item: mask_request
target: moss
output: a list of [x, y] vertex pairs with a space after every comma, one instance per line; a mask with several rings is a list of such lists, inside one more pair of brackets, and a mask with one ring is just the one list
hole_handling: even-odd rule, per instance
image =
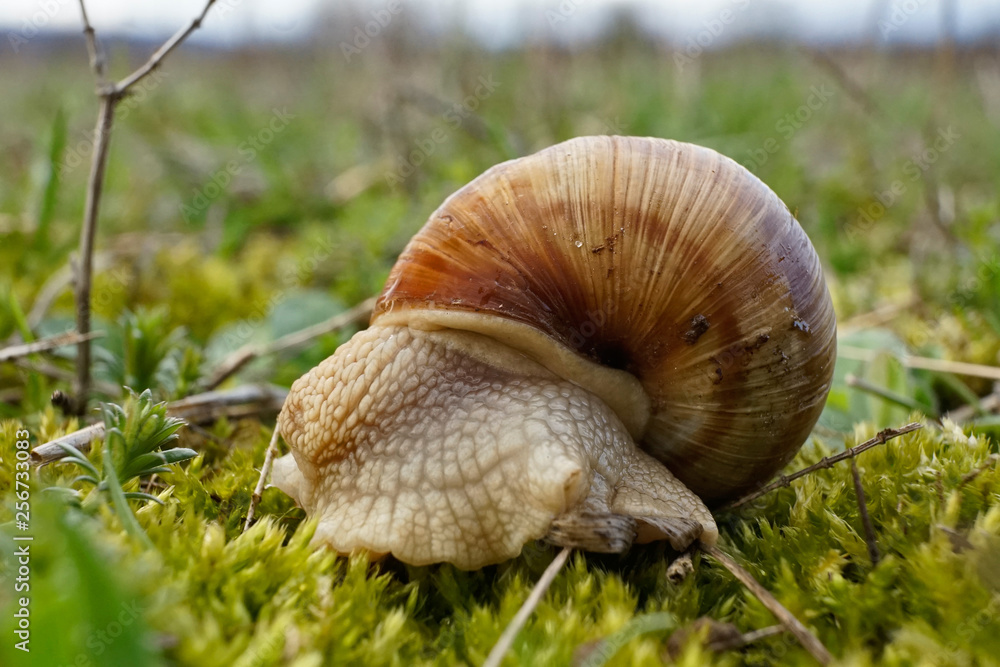
[[[236, 445], [209, 468], [201, 457], [184, 470], [164, 475], [163, 505], [147, 504], [136, 515], [157, 549], [146, 553], [124, 536], [113, 512], [104, 511], [80, 525], [76, 510], [47, 508], [39, 529], [47, 540], [73, 520], [83, 548], [55, 552], [54, 542], [33, 575], [41, 592], [57, 584], [64, 569], [88, 570], [103, 561], [106, 577], [120, 593], [99, 593], [101, 609], [126, 596], [138, 600], [145, 629], [135, 637], [136, 646], [155, 646], [164, 660], [183, 665], [357, 664], [386, 665], [480, 663], [517, 610], [555, 550], [531, 543], [519, 559], [471, 573], [445, 565], [415, 568], [390, 560], [371, 564], [365, 557], [342, 558], [308, 544], [314, 528], [280, 491], [268, 490], [261, 507], [262, 520], [243, 534], [241, 524], [267, 439], [259, 429], [250, 447]], [[874, 567], [868, 559], [848, 464], [822, 470], [762, 498], [740, 512], [721, 514], [722, 545], [815, 632], [844, 664], [913, 664], [928, 659], [944, 665], [987, 662], [1000, 651], [1000, 472], [989, 458], [997, 444], [949, 425], [942, 430], [931, 426], [863, 454], [860, 465], [882, 559]], [[775, 624], [773, 616], [717, 564], [696, 557], [696, 573], [677, 586], [667, 582], [664, 569], [671, 555], [664, 546], [650, 544], [622, 557], [574, 554], [515, 643], [509, 664], [568, 664], [587, 643], [611, 637], [611, 664], [660, 664], [668, 631], [706, 615], [747, 631]], [[811, 660], [789, 635], [778, 635], [734, 653], [714, 655], [691, 642], [678, 664], [809, 664]], [[86, 650], [85, 629], [59, 638], [62, 656]], [[829, 452], [817, 441], [800, 453], [791, 468], [810, 464]], [[674, 622], [644, 633], [633, 630], [665, 611]], [[37, 618], [46, 618], [51, 602], [35, 599]], [[65, 483], [55, 468], [45, 474], [45, 483]], [[10, 590], [0, 593], [9, 625]], [[10, 489], [9, 473], [0, 475], [0, 489]], [[874, 428], [860, 427], [857, 439], [872, 435]], [[12, 435], [17, 423], [5, 422], [4, 436]], [[69, 614], [71, 627], [83, 622], [77, 613]], [[987, 466], [970, 481], [970, 471]]]

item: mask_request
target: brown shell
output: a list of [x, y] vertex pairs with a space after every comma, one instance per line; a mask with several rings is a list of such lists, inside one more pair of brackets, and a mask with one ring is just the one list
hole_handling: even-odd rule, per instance
[[652, 415], [640, 444], [708, 503], [717, 504], [767, 481], [793, 456], [813, 428], [829, 391], [835, 356], [835, 316], [817, 255], [806, 234], [777, 195], [743, 167], [710, 149], [662, 139], [622, 137], [583, 137], [492, 168], [447, 199], [403, 251], [378, 302], [372, 322], [388, 311], [444, 307], [499, 316], [528, 324], [591, 360], [633, 373], [651, 398]]

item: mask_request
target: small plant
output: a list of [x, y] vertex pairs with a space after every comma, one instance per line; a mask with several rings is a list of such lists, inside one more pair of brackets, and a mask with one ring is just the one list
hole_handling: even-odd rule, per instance
[[151, 546], [147, 537], [138, 523], [128, 503], [129, 500], [149, 500], [162, 504], [159, 498], [148, 493], [124, 490], [132, 480], [167, 471], [170, 465], [193, 458], [197, 452], [186, 448], [162, 449], [165, 445], [177, 439], [177, 432], [185, 421], [166, 415], [166, 403], [153, 403], [151, 393], [148, 389], [137, 395], [131, 391], [125, 407], [112, 403], [102, 403], [101, 407], [105, 429], [105, 442], [103, 450], [103, 465], [99, 468], [78, 450], [68, 445], [62, 444], [66, 456], [62, 461], [77, 464], [87, 472], [72, 479], [71, 485], [82, 481], [93, 485], [92, 491], [83, 502], [84, 507], [92, 506], [104, 491], [109, 495], [113, 506], [123, 525], [130, 534]]
[[103, 363], [103, 377], [115, 385], [132, 387], [143, 391], [153, 388], [159, 398], [167, 398], [188, 387], [196, 379], [200, 355], [189, 343], [185, 343], [186, 330], [182, 327], [170, 328], [169, 323], [169, 312], [162, 307], [148, 309], [140, 307], [136, 312], [126, 311], [111, 329], [103, 347], [95, 348], [95, 354]]

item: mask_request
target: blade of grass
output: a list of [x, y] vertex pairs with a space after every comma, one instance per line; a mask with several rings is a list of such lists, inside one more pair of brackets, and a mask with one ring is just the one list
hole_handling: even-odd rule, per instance
[[60, 107], [57, 111], [53, 122], [49, 150], [46, 179], [42, 194], [34, 240], [34, 246], [37, 251], [43, 252], [49, 248], [49, 227], [54, 214], [61, 178], [60, 165], [66, 145], [67, 133], [67, 125], [65, 115]]

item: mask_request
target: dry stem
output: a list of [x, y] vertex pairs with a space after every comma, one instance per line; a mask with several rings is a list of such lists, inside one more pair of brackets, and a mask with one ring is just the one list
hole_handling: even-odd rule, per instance
[[259, 479], [252, 495], [251, 502], [248, 509], [246, 521], [243, 530], [244, 532], [249, 529], [254, 519], [256, 508], [260, 501], [266, 484], [266, 481], [270, 474], [274, 458], [277, 451], [277, 443], [279, 435], [279, 430], [276, 424], [266, 452]]
[[[977, 377], [1000, 381], [1000, 367], [964, 362], [953, 361], [910, 355], [903, 355], [895, 358], [904, 366], [910, 368]], [[881, 352], [874, 350], [849, 346], [838, 346], [837, 355], [846, 359], [861, 361], [873, 361]]]
[[802, 645], [820, 664], [825, 665], [832, 661], [832, 656], [816, 636], [812, 633], [745, 569], [717, 548], [713, 546], [700, 545], [702, 550], [722, 565], [738, 580], [751, 591], [766, 608], [774, 614], [785, 628], [794, 635]]
[[859, 471], [856, 463], [856, 459], [852, 459], [851, 466], [854, 487], [859, 508], [859, 512], [863, 526], [870, 559], [873, 567], [877, 565], [880, 557], [873, 525], [868, 511], [866, 497], [863, 488]]
[[76, 343], [83, 339], [93, 339], [103, 336], [104, 332], [92, 331], [86, 334], [80, 334], [72, 331], [42, 339], [29, 343], [11, 346], [0, 349], [0, 362], [8, 361], [40, 352], [46, 351]]
[[922, 428], [922, 424], [918, 422], [912, 422], [897, 429], [887, 428], [879, 432], [872, 438], [854, 447], [832, 456], [823, 458], [819, 462], [789, 475], [781, 475], [777, 480], [730, 503], [723, 509], [732, 509], [747, 503], [776, 489], [789, 486], [791, 482], [819, 469], [829, 468], [839, 462], [856, 456], [876, 446], [881, 445], [894, 438], [916, 430]]
[[499, 667], [505, 655], [512, 645], [517, 635], [541, 600], [560, 570], [565, 564], [572, 550], [570, 547], [564, 547], [546, 569], [517, 613], [505, 629], [484, 662], [482, 667]]

